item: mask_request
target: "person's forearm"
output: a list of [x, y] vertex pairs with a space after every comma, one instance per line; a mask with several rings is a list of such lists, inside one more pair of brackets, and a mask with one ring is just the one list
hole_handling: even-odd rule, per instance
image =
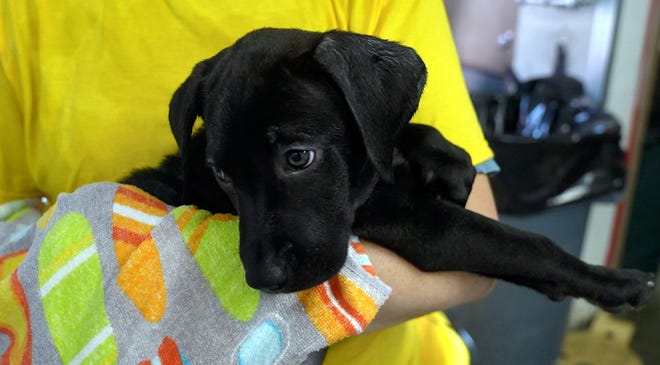
[[[447, 309], [462, 304], [482, 299], [490, 293], [494, 284], [494, 279], [466, 272], [441, 272], [429, 273], [420, 271], [411, 264], [389, 250], [370, 242], [364, 242], [365, 247], [379, 277], [392, 288], [392, 294], [366, 331], [372, 331], [388, 327], [433, 311]], [[497, 212], [487, 176], [479, 174], [475, 180], [466, 208], [497, 220]]]
[[473, 211], [496, 220], [498, 219], [498, 215], [488, 176], [484, 174], [477, 174], [475, 180], [472, 191], [466, 204], [466, 208]]

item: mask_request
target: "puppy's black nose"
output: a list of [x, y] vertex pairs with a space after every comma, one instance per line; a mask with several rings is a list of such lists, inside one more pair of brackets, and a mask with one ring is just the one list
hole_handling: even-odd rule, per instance
[[246, 272], [246, 278], [247, 284], [251, 287], [265, 292], [274, 293], [282, 291], [287, 280], [286, 271], [283, 264], [277, 263], [269, 262], [267, 263], [263, 263]]

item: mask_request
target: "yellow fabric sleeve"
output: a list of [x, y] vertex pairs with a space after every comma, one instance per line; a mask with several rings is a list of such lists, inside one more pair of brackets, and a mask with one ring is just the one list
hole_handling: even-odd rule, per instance
[[378, 364], [441, 365], [466, 365], [470, 363], [469, 352], [462, 340], [452, 328], [446, 316], [440, 312], [436, 312], [380, 331], [365, 334], [342, 341], [332, 346], [326, 354], [323, 365], [337, 364], [366, 365]]
[[[22, 1], [0, 1], [0, 202], [41, 195], [54, 199], [60, 192], [69, 192], [84, 184], [99, 181], [115, 181], [136, 167], [153, 166], [165, 155], [176, 150], [167, 120], [169, 98], [197, 62], [213, 55], [250, 30], [262, 27], [289, 27], [317, 31], [336, 29], [372, 34], [416, 48], [428, 66], [428, 81], [414, 121], [435, 126], [450, 140], [468, 150], [475, 165], [493, 156], [480, 129], [465, 88], [442, 2], [438, 0], [338, 0], [316, 1], [285, 0], [273, 1], [120, 1], [90, 0], [71, 6], [48, 0]], [[401, 345], [398, 349], [404, 357], [408, 349], [423, 345], [410, 328], [424, 328], [425, 318], [388, 331]], [[465, 351], [452, 341], [442, 340], [452, 332], [445, 326], [436, 337], [422, 340], [450, 356], [451, 351]], [[357, 347], [372, 348], [373, 363], [393, 363], [390, 357], [377, 357], [381, 346], [367, 336], [350, 339]], [[330, 349], [328, 364], [337, 351]]]

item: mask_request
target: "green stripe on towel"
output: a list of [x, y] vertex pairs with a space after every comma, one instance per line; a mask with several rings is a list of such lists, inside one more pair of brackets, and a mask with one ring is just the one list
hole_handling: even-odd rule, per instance
[[43, 241], [38, 260], [38, 277], [45, 317], [55, 346], [63, 363], [75, 364], [88, 363], [108, 363], [117, 359], [117, 348], [112, 329], [104, 307], [103, 279], [100, 261], [95, 246], [91, 228], [83, 215], [78, 213], [69, 213], [54, 224]]

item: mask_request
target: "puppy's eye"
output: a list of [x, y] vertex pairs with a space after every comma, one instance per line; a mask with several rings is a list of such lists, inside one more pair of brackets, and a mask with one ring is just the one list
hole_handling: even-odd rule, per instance
[[293, 168], [298, 170], [307, 168], [313, 163], [315, 156], [315, 150], [290, 150], [286, 152], [286, 159], [289, 166]]
[[211, 168], [218, 183], [223, 184], [227, 184], [231, 183], [231, 179], [224, 173], [224, 171], [213, 164], [211, 164], [210, 167]]

